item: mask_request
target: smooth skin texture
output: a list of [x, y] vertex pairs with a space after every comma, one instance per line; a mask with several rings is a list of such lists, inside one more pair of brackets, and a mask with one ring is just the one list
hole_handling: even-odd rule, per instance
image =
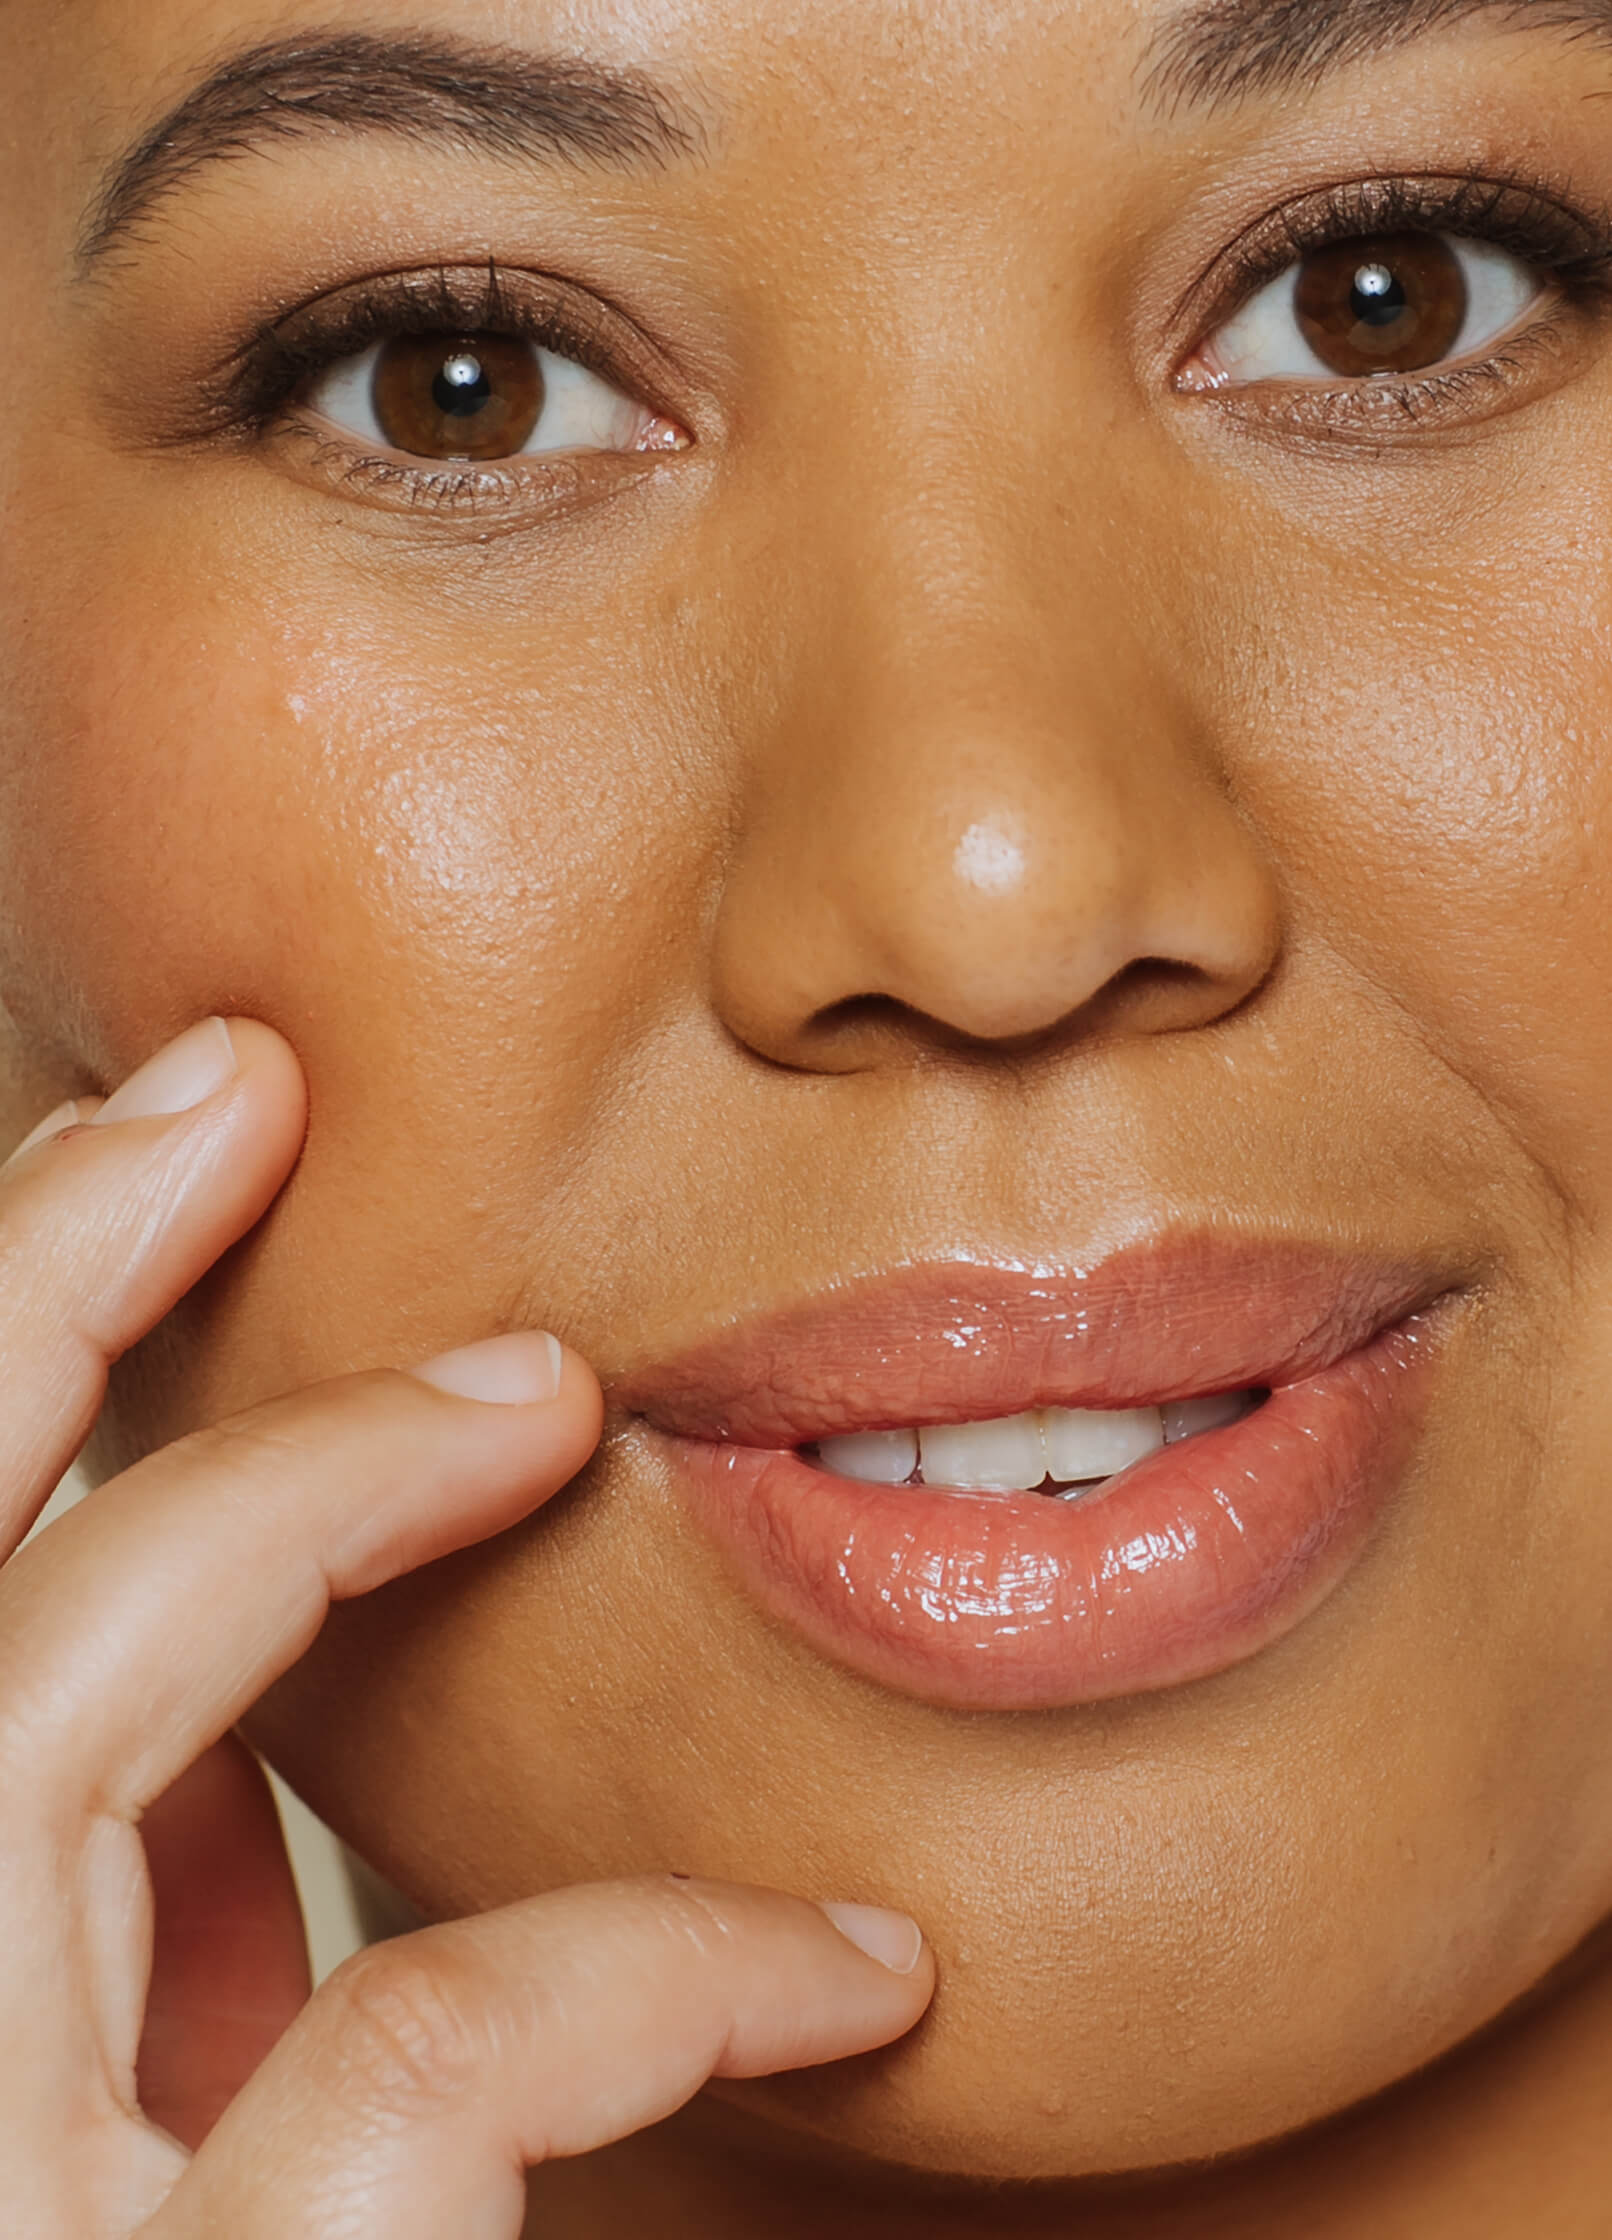
[[[110, 169], [223, 56], [332, 24], [328, 0], [0, 0], [0, 290], [21, 304], [0, 453], [0, 964], [13, 1135], [61, 1097], [98, 1094], [195, 1019], [246, 1012], [289, 1038], [312, 1098], [304, 1154], [266, 1219], [116, 1372], [92, 1457], [104, 1474], [267, 1398], [515, 1329], [555, 1329], [611, 1385], [726, 1320], [915, 1259], [1090, 1260], [1173, 1225], [1429, 1258], [1465, 1293], [1408, 1486], [1348, 1585], [1277, 1648], [1210, 1683], [1078, 1714], [962, 1719], [863, 1685], [764, 1624], [688, 1526], [640, 1429], [617, 1413], [574, 1486], [498, 1538], [342, 1604], [246, 1731], [429, 1921], [667, 1869], [910, 1912], [937, 1954], [934, 2008], [887, 2052], [704, 2094], [680, 2117], [536, 2176], [532, 2212], [545, 2234], [913, 2234], [1592, 2236], [1611, 2197], [1612, 1992], [1596, 1937], [1612, 1909], [1612, 1510], [1604, 1498], [1612, 1425], [1612, 872], [1612, 338], [1593, 288], [1484, 375], [1382, 410], [1184, 386], [1228, 248], [1273, 213], [1361, 179], [1519, 180], [1606, 231], [1612, 54], [1549, 8], [1375, 12], [1422, 35], [1214, 105], [1147, 96], [1164, 0], [1038, 5], [358, 0], [339, 28], [482, 41], [644, 73], [686, 120], [679, 146], [610, 166], [386, 132], [319, 130], [178, 178], [86, 274], [78, 252]], [[290, 412], [232, 433], [204, 405], [262, 324], [379, 274], [487, 269], [607, 304], [613, 378], [687, 433], [668, 455], [422, 484]]]

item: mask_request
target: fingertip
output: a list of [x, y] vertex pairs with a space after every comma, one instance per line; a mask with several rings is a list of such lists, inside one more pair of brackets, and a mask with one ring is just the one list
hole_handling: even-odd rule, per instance
[[586, 1359], [545, 1330], [502, 1333], [451, 1349], [405, 1372], [412, 1378], [452, 1397], [469, 1399], [485, 1405], [549, 1408], [560, 1401], [567, 1416], [579, 1412], [591, 1428], [594, 1441], [602, 1424], [603, 1398], [596, 1374]]
[[288, 1039], [263, 1021], [247, 1016], [233, 1015], [221, 1017], [218, 1022], [228, 1037], [236, 1058], [237, 1080], [250, 1078], [256, 1090], [275, 1093], [300, 1116], [305, 1118], [307, 1101], [307, 1081], [300, 1059]]
[[560, 1341], [547, 1332], [531, 1331], [497, 1335], [441, 1354], [409, 1372], [419, 1380], [447, 1394], [485, 1404], [528, 1406], [549, 1403], [559, 1396], [564, 1378], [565, 1354]]
[[853, 1902], [819, 1901], [819, 1909], [852, 1945], [896, 1976], [912, 1976], [917, 1970], [927, 1947], [919, 1924], [904, 1912]]

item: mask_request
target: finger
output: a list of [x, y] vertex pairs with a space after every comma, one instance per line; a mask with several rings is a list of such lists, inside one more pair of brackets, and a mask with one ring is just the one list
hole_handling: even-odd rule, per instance
[[0, 1169], [0, 1561], [9, 1556], [84, 1443], [104, 1398], [108, 1366], [151, 1328], [219, 1255], [261, 1216], [293, 1165], [305, 1126], [305, 1091], [298, 1063], [282, 1038], [254, 1022], [209, 1020], [178, 1038], [104, 1103], [65, 1106]]
[[198, 2240], [227, 2230], [234, 2240], [336, 2240], [337, 2234], [385, 2233], [388, 2240], [517, 2240], [525, 2207], [524, 2171], [548, 2158], [590, 2152], [671, 2114], [711, 2078], [754, 2076], [841, 2058], [891, 2041], [913, 2027], [933, 1993], [933, 1964], [910, 1920], [870, 1908], [844, 1908], [847, 1924], [906, 1971], [869, 1956], [810, 1902], [772, 1892], [667, 1878], [575, 1889], [403, 1939], [361, 1955], [330, 1979], [217, 2128], [153, 2225], [151, 2240]]
[[[382, 1371], [353, 1376], [264, 1404], [223, 1425], [191, 1435], [125, 1472], [28, 1545], [0, 1573], [0, 1823], [50, 1830], [54, 1841], [69, 1841], [91, 1811], [132, 1822], [310, 1646], [331, 1605], [509, 1526], [570, 1480], [597, 1442], [603, 1405], [588, 1366], [539, 1333], [494, 1339], [414, 1375]], [[462, 1392], [491, 1378], [512, 1405], [487, 1404]]]
[[[0, 1826], [5, 1827], [4, 1903], [34, 1931], [0, 1969], [0, 2046], [29, 2046], [25, 2071], [7, 2069], [0, 2160], [40, 2133], [114, 2138], [155, 2184], [173, 2150], [154, 2129], [135, 2130], [135, 2065], [149, 1965], [149, 1894], [137, 1818], [312, 1641], [333, 1598], [357, 1593], [510, 1524], [567, 1481], [596, 1442], [603, 1403], [591, 1371], [548, 1339], [530, 1333], [491, 1341], [412, 1376], [379, 1371], [266, 1405], [154, 1456], [78, 1506], [0, 1569]], [[506, 1406], [456, 1396], [427, 1378], [503, 1397]]]
[[302, 1914], [277, 1812], [266, 1778], [251, 1752], [233, 1735], [208, 1752], [145, 1814], [140, 1830], [151, 1878], [154, 1918], [152, 1966], [137, 2067], [139, 2104], [148, 2117], [189, 2148], [198, 2146], [304, 2005], [312, 1986]]

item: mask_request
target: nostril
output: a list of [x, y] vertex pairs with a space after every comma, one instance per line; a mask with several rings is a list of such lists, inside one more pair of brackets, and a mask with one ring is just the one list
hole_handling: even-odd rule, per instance
[[863, 994], [842, 999], [820, 1009], [809, 1023], [810, 1030], [830, 1037], [867, 1029], [911, 1032], [915, 1017], [909, 1007], [895, 998], [877, 994]]
[[1078, 1013], [1079, 1024], [1087, 1033], [1120, 1030], [1154, 1034], [1214, 1024], [1241, 1007], [1263, 982], [1256, 974], [1237, 985], [1205, 968], [1162, 956], [1132, 959], [1091, 996]]
[[1171, 1000], [1184, 996], [1198, 1002], [1214, 985], [1212, 976], [1201, 967], [1162, 957], [1137, 958], [1124, 966], [1090, 1000], [1088, 1009], [1104, 1004], [1129, 1007], [1136, 1003], [1160, 997]]
[[849, 1064], [877, 1063], [881, 1054], [928, 1052], [970, 1054], [986, 1051], [1006, 1056], [1037, 1049], [1055, 1029], [1036, 1027], [1022, 1034], [994, 1032], [988, 1024], [976, 1029], [956, 1020], [938, 1017], [894, 997], [868, 994], [844, 999], [818, 1010], [805, 1027], [809, 1045], [825, 1060], [833, 1053]]
[[1208, 1024], [1236, 1009], [1250, 991], [1229, 990], [1212, 974], [1200, 967], [1165, 957], [1131, 959], [1074, 1009], [1028, 1018], [1022, 1025], [999, 1016], [976, 1026], [960, 1018], [941, 1018], [886, 994], [862, 993], [819, 1008], [805, 1025], [804, 1042], [818, 1062], [853, 1066], [878, 1061], [879, 1054], [922, 1045], [937, 1053], [978, 1054], [984, 1050], [1000, 1057], [1037, 1056], [1070, 1041], [1127, 1032], [1162, 1033]]
[[1067, 748], [1038, 760], [1039, 790], [1012, 768], [983, 777], [979, 742], [936, 773], [933, 743], [893, 761], [898, 738], [882, 737], [853, 759], [845, 742], [835, 759], [802, 761], [791, 785], [769, 792], [728, 871], [713, 936], [712, 991], [723, 1026], [760, 1056], [786, 1067], [842, 1073], [940, 1060], [1042, 1059], [1091, 1036], [1114, 1040], [1206, 1028], [1239, 1009], [1273, 969], [1281, 947], [1281, 893], [1258, 839], [1206, 773], [1189, 767], [1180, 752], [1143, 757], [1135, 742], [1093, 759]]
[[970, 1047], [972, 1038], [890, 996], [868, 993], [840, 999], [815, 1011], [801, 1026], [795, 1062], [825, 1071], [859, 1071], [900, 1055], [909, 1058], [922, 1047], [937, 1050]]

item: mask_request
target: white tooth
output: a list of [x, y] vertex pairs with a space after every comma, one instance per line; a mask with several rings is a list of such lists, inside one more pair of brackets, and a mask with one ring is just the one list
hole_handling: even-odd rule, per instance
[[991, 1421], [922, 1428], [918, 1435], [925, 1484], [968, 1491], [1030, 1491], [1041, 1484], [1048, 1471], [1037, 1415], [1023, 1414]]
[[1051, 1408], [1041, 1411], [1044, 1442], [1050, 1476], [1060, 1482], [1070, 1483], [1103, 1478], [1117, 1473], [1157, 1450], [1164, 1442], [1159, 1408], [1124, 1411], [1103, 1411]]
[[821, 1440], [818, 1444], [819, 1460], [831, 1471], [861, 1482], [892, 1485], [902, 1484], [912, 1476], [918, 1461], [918, 1438], [911, 1429], [848, 1435]]
[[1248, 1392], [1234, 1392], [1207, 1396], [1165, 1406], [1162, 1411], [1165, 1441], [1174, 1443], [1199, 1433], [1221, 1427], [1237, 1421], [1251, 1409], [1252, 1399]]

